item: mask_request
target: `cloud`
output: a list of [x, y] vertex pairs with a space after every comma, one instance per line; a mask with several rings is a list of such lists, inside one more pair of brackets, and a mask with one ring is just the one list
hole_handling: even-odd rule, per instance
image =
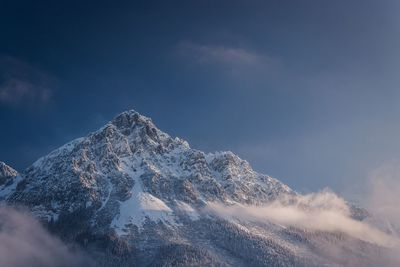
[[44, 71], [36, 68], [25, 62], [11, 57], [0, 57], [0, 104], [6, 105], [17, 106], [28, 104], [31, 105], [41, 106], [48, 103], [52, 97], [54, 89], [55, 79]]
[[74, 251], [57, 238], [52, 236], [42, 227], [38, 221], [26, 213], [9, 207], [1, 206], [0, 209], [0, 266], [11, 266], [15, 267], [32, 266], [32, 267], [41, 266], [92, 266], [92, 261], [82, 253], [78, 251]]
[[394, 160], [384, 164], [374, 170], [370, 173], [369, 186], [367, 201], [367, 205], [378, 217], [386, 219], [400, 230], [400, 207], [399, 203], [400, 189], [400, 161]]
[[242, 82], [242, 85], [248, 85], [249, 88], [254, 88], [257, 83], [262, 83], [274, 76], [279, 72], [282, 66], [281, 61], [277, 58], [242, 47], [229, 46], [225, 45], [206, 45], [185, 41], [178, 44], [176, 48], [177, 53], [181, 59], [183, 59], [192, 66], [199, 67], [208, 70], [217, 71], [217, 75], [223, 76], [224, 78], [228, 78], [236, 82]]
[[332, 232], [342, 232], [360, 240], [391, 248], [400, 246], [399, 240], [368, 224], [351, 218], [350, 214], [350, 210], [346, 202], [341, 198], [329, 191], [326, 190], [319, 193], [286, 197], [262, 206], [249, 206], [238, 204], [228, 206], [218, 203], [210, 203], [207, 208], [212, 213], [225, 218], [233, 218], [241, 220], [259, 222], [263, 223], [270, 222], [282, 225], [317, 231]]
[[240, 65], [255, 65], [259, 63], [265, 58], [253, 52], [246, 50], [242, 48], [238, 48], [225, 46], [207, 45], [203, 45], [197, 44], [190, 42], [183, 42], [178, 45], [180, 50], [184, 55], [189, 56], [196, 62], [200, 64], [216, 64], [227, 67], [231, 66]]
[[48, 102], [51, 96], [52, 92], [50, 89], [35, 85], [26, 81], [15, 79], [11, 79], [2, 84], [0, 88], [0, 102], [11, 104], [19, 104], [23, 102], [29, 102], [44, 103]]

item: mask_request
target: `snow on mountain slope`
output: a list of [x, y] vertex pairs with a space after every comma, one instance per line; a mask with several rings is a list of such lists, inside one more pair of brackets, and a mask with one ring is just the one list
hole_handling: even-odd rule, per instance
[[[111, 226], [116, 229], [117, 233], [123, 234], [122, 230], [125, 228], [125, 225], [132, 224], [136, 225], [140, 227], [146, 218], [147, 218], [153, 221], [162, 221], [165, 223], [170, 223], [174, 221], [173, 214], [172, 216], [173, 211], [161, 200], [148, 193], [144, 192], [140, 181], [136, 178], [134, 187], [130, 193], [130, 198], [120, 203], [120, 211], [118, 215], [112, 220]], [[139, 178], [142, 173], [132, 174], [133, 177]]]
[[139, 225], [147, 218], [175, 223], [174, 210], [180, 213], [177, 200], [189, 207], [200, 207], [208, 201], [235, 202], [254, 204], [271, 200], [282, 194], [292, 193], [291, 188], [268, 176], [254, 172], [248, 163], [230, 152], [220, 152], [213, 154], [207, 154], [189, 147], [188, 143], [178, 138], [173, 138], [156, 128], [150, 119], [141, 115], [134, 111], [129, 111], [121, 114], [99, 130], [83, 138], [79, 138], [57, 149], [37, 161], [23, 173], [24, 179], [20, 184], [17, 191], [9, 197], [9, 202], [16, 202], [30, 207], [36, 215], [50, 221], [58, 219], [60, 215], [72, 213], [81, 210], [87, 210], [91, 215], [92, 224], [104, 229], [110, 226], [121, 229], [125, 223]]
[[[0, 186], [0, 199], [12, 205], [23, 205], [29, 208], [33, 214], [43, 221], [51, 231], [65, 240], [81, 244], [89, 254], [94, 255], [99, 266], [345, 266], [352, 262], [354, 266], [373, 266], [379, 263], [378, 257], [382, 257], [384, 248], [338, 233], [305, 230], [270, 222], [252, 222], [233, 219], [225, 219], [207, 212], [205, 208], [211, 203], [217, 202], [226, 205], [260, 206], [278, 199], [289, 199], [299, 195], [279, 181], [269, 176], [255, 172], [247, 162], [231, 152], [205, 153], [190, 147], [186, 141], [172, 137], [158, 129], [150, 119], [134, 111], [128, 111], [120, 114], [100, 129], [84, 137], [76, 139], [39, 159], [21, 174], [4, 167], [0, 171], [8, 182]], [[362, 209], [353, 208], [349, 211], [361, 220], [366, 216]], [[301, 208], [308, 209], [307, 205], [300, 204]], [[331, 247], [338, 255], [331, 253]]]
[[18, 172], [3, 162], [0, 162], [0, 201], [5, 199], [6, 198], [14, 192], [15, 192], [17, 184], [22, 180], [22, 176], [19, 176]]

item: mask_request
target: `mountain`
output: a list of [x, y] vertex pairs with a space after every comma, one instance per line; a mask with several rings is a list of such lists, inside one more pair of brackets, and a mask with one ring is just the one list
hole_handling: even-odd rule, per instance
[[5, 199], [15, 191], [16, 186], [21, 179], [18, 172], [3, 162], [0, 162], [0, 201]]
[[11, 167], [4, 163], [5, 162], [0, 162], [0, 185], [2, 185], [10, 178], [12, 178], [18, 175], [18, 172]]
[[[294, 227], [286, 227], [273, 222], [261, 223], [226, 218], [207, 212], [208, 203], [220, 203], [228, 207], [235, 204], [250, 206], [261, 206], [283, 198], [289, 200], [299, 195], [286, 185], [271, 177], [254, 171], [248, 163], [231, 152], [207, 153], [191, 148], [186, 141], [172, 137], [158, 129], [150, 119], [134, 111], [128, 111], [120, 114], [102, 128], [82, 138], [76, 139], [41, 158], [20, 174], [3, 163], [0, 164], [0, 199], [11, 205], [22, 205], [43, 222], [49, 230], [67, 242], [76, 244], [94, 258], [97, 266], [316, 266], [343, 265], [354, 263], [366, 266], [374, 266], [377, 262], [374, 256], [382, 254], [383, 247], [339, 233], [316, 232]], [[353, 208], [353, 216], [361, 220], [366, 216], [361, 209]], [[329, 253], [331, 244], [335, 245], [335, 254]]]

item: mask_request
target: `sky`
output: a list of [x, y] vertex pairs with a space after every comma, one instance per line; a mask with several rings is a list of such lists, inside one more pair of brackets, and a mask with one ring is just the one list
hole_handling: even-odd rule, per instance
[[133, 109], [151, 118], [161, 130], [187, 140], [193, 147], [207, 152], [229, 150], [248, 160], [255, 170], [274, 176], [298, 191], [309, 192], [329, 187], [343, 195], [359, 193], [375, 169], [400, 159], [400, 2], [395, 0], [328, 0], [282, 1], [275, 0], [129, 1], [2, 1], [0, 6], [0, 159], [21, 172], [38, 158], [67, 142], [97, 129], [122, 111]]

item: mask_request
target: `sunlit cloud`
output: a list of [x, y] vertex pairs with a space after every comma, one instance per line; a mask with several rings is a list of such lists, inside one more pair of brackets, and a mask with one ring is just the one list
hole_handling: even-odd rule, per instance
[[400, 208], [399, 204], [400, 188], [400, 161], [394, 160], [384, 164], [374, 170], [370, 173], [369, 186], [369, 191], [367, 195], [367, 204], [371, 210], [372, 210], [380, 217], [386, 219], [400, 230]]
[[218, 203], [210, 203], [207, 208], [212, 213], [224, 218], [265, 223], [270, 222], [285, 226], [296, 227], [315, 231], [332, 232], [342, 232], [360, 240], [386, 247], [397, 248], [400, 244], [398, 239], [393, 237], [373, 226], [367, 223], [351, 218], [350, 209], [344, 199], [329, 191], [321, 191], [323, 192], [304, 195], [289, 196], [279, 199], [271, 203], [259, 206], [252, 206], [237, 204], [228, 206]]

